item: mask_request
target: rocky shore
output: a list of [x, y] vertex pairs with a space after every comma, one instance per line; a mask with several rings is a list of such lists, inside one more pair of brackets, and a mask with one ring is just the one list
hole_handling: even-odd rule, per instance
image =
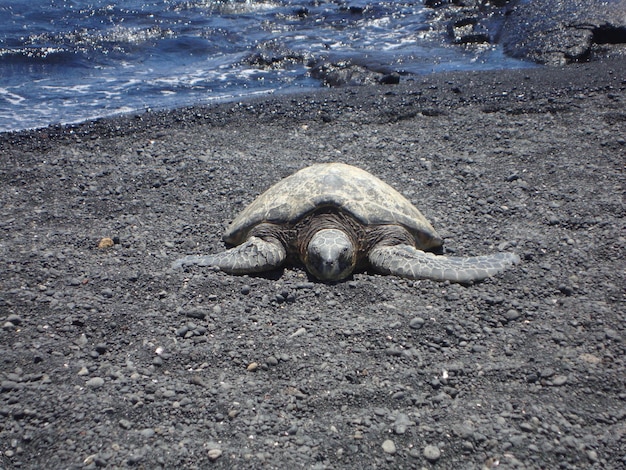
[[[626, 60], [626, 0], [489, 0], [424, 0], [427, 22], [420, 34], [440, 36], [449, 47], [466, 49], [470, 52], [500, 47], [505, 56], [543, 65], [556, 66], [600, 60], [617, 59]], [[396, 84], [412, 77], [398, 65], [382, 65], [367, 54], [360, 57], [351, 56], [340, 60], [335, 57], [309, 57], [303, 52], [296, 52], [271, 41], [259, 45], [244, 61], [260, 69], [280, 69], [295, 63], [305, 63], [311, 77], [320, 81], [323, 86], [334, 87], [379, 84]], [[344, 7], [353, 15], [367, 17], [368, 7]]]
[[[347, 88], [104, 120], [79, 125], [0, 135], [0, 469], [119, 468], [525, 468], [605, 469], [626, 466], [625, 259], [626, 64], [618, 60], [551, 68], [426, 76], [396, 86]], [[169, 264], [181, 255], [222, 251], [221, 233], [228, 221], [260, 192], [297, 169], [321, 161], [341, 161], [367, 169], [399, 190], [420, 208], [446, 240], [447, 253], [474, 255], [507, 249], [521, 255], [522, 265], [480, 284], [463, 286], [362, 273], [335, 285], [315, 282], [297, 265], [265, 276], [231, 276], [204, 268], [174, 271]]]
[[464, 47], [484, 46], [501, 44], [505, 53], [512, 57], [555, 66], [610, 57], [620, 57], [624, 59], [626, 55], [626, 0], [535, 0], [531, 1], [517, 0], [425, 0], [425, 5], [432, 9], [432, 29], [446, 35], [451, 43]]

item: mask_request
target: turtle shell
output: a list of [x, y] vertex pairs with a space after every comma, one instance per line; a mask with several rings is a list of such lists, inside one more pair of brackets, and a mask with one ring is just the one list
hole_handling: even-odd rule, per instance
[[228, 227], [223, 237], [224, 241], [232, 245], [237, 245], [245, 241], [250, 230], [260, 223], [292, 224], [314, 211], [323, 208], [335, 208], [348, 214], [364, 225], [400, 225], [406, 228], [415, 238], [418, 248], [427, 249], [441, 246], [442, 240], [420, 211], [396, 190], [386, 183], [362, 169], [342, 163], [326, 163], [309, 166], [278, 182], [258, 197], [237, 216]]

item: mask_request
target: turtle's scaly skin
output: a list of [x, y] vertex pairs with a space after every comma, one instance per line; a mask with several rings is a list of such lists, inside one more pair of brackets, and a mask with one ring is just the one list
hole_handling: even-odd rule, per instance
[[519, 257], [512, 253], [504, 252], [473, 257], [454, 257], [440, 256], [419, 250], [411, 246], [405, 245], [376, 247], [371, 250], [369, 257], [371, 265], [376, 266], [378, 271], [384, 274], [392, 274], [403, 277], [414, 279], [448, 280], [453, 282], [464, 283], [485, 279], [501, 271], [507, 267], [519, 263]]
[[267, 271], [281, 266], [288, 258], [297, 256], [311, 274], [324, 281], [335, 281], [348, 277], [357, 266], [368, 266], [379, 272], [415, 279], [447, 280], [464, 283], [482, 280], [500, 272], [519, 261], [519, 257], [512, 253], [502, 253], [473, 257], [453, 257], [437, 256], [424, 250], [442, 247], [442, 239], [417, 208], [389, 185], [363, 170], [342, 163], [316, 164], [301, 170], [274, 185], [256, 199], [233, 220], [223, 237], [225, 242], [236, 246], [225, 252], [206, 256], [188, 256], [173, 263], [174, 268], [192, 264], [217, 267], [232, 274], [241, 274]]

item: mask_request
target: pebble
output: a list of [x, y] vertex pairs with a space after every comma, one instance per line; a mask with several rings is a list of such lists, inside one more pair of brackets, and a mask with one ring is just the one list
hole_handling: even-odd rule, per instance
[[516, 320], [521, 316], [520, 312], [514, 309], [510, 309], [504, 314], [504, 318], [508, 321], [512, 321]]
[[100, 377], [93, 377], [86, 382], [86, 385], [91, 388], [99, 388], [103, 386], [104, 384], [104, 379]]
[[256, 362], [252, 362], [247, 366], [247, 370], [250, 372], [253, 372], [258, 370], [259, 364]]
[[132, 453], [127, 459], [127, 464], [133, 466], [137, 464], [143, 460], [145, 456], [143, 454], [137, 453]]
[[206, 317], [206, 311], [205, 311], [201, 309], [189, 309], [191, 310], [184, 311], [184, 315], [190, 318], [203, 319]]
[[5, 380], [0, 383], [0, 392], [5, 392], [15, 390], [19, 390], [23, 387], [22, 386], [16, 382], [9, 380]]
[[223, 452], [219, 449], [210, 449], [208, 452], [208, 458], [212, 461], [214, 461], [221, 457], [222, 453]]
[[107, 248], [114, 246], [114, 242], [112, 238], [106, 237], [100, 240], [98, 244], [98, 248], [102, 249]]
[[424, 448], [423, 453], [423, 455], [425, 459], [432, 463], [440, 459], [441, 453], [438, 447], [433, 445], [428, 445]]
[[81, 334], [75, 342], [78, 346], [83, 346], [87, 344], [88, 342], [88, 340], [85, 334], [83, 334], [85, 333]]
[[22, 323], [22, 319], [19, 315], [15, 314], [10, 314], [6, 319], [6, 321], [11, 323], [14, 325], [19, 325]]
[[388, 439], [383, 442], [382, 447], [384, 452], [388, 454], [395, 454], [396, 452], [396, 448], [395, 443], [391, 440]]
[[568, 378], [566, 375], [558, 375], [552, 379], [552, 384], [555, 386], [561, 386], [565, 384], [567, 382]]
[[598, 460], [598, 456], [596, 451], [594, 450], [588, 450], [587, 452], [587, 456], [590, 461], [593, 462], [597, 462]]
[[307, 330], [303, 327], [301, 327], [292, 334], [291, 337], [297, 337], [305, 334]]
[[397, 434], [405, 434], [409, 426], [414, 424], [407, 415], [403, 413], [399, 413], [396, 418], [393, 427], [394, 432]]
[[101, 292], [102, 295], [107, 298], [112, 298], [114, 295], [114, 293], [112, 289], [108, 288], [104, 288]]
[[411, 319], [409, 323], [409, 327], [413, 329], [421, 329], [426, 321], [422, 318], [420, 317], [416, 317]]
[[140, 435], [146, 438], [149, 438], [154, 436], [155, 434], [155, 430], [151, 428], [146, 428], [140, 431]]

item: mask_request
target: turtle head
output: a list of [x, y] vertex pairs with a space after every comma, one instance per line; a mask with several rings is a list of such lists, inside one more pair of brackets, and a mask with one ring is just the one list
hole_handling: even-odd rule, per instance
[[351, 274], [355, 266], [356, 260], [356, 251], [353, 243], [346, 233], [337, 229], [323, 229], [315, 233], [309, 242], [307, 247], [304, 261], [308, 271], [317, 278], [323, 281], [337, 281], [345, 278]]

